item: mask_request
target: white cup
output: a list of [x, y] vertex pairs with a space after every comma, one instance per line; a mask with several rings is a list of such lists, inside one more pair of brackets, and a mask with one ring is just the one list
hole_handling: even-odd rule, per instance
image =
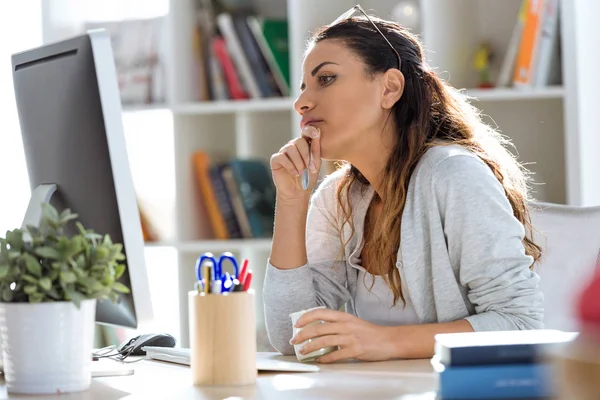
[[[313, 352], [306, 354], [301, 354], [300, 350], [303, 346], [312, 341], [312, 339], [309, 339], [301, 343], [294, 345], [294, 349], [298, 360], [303, 362], [314, 361], [319, 357], [338, 349], [337, 346], [326, 347], [315, 350]], [[293, 331], [293, 336], [296, 336], [300, 331], [306, 327], [317, 324], [323, 324], [327, 322], [321, 320], [315, 321], [307, 325], [302, 328], [296, 328], [295, 325], [296, 323], [303, 314], [310, 311], [321, 308], [325, 308], [323, 305], [318, 307], [311, 308], [309, 309], [303, 310], [290, 314], [290, 317], [292, 321]]]

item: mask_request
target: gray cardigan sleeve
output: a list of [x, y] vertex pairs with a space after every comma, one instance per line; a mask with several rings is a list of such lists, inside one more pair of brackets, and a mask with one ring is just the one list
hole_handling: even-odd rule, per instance
[[294, 354], [293, 346], [289, 344], [292, 334], [292, 324], [289, 315], [297, 311], [318, 306], [324, 306], [331, 309], [340, 309], [350, 298], [346, 285], [346, 269], [345, 260], [336, 223], [334, 189], [331, 175], [319, 187], [312, 196], [307, 217], [306, 238], [307, 264], [288, 270], [279, 269], [268, 261], [263, 289], [263, 299], [266, 329], [271, 345], [278, 351], [284, 354]]
[[475, 156], [460, 155], [448, 158], [436, 166], [433, 186], [444, 228], [450, 260], [459, 272], [460, 283], [468, 288], [468, 298], [475, 308], [476, 314], [466, 317], [475, 331], [531, 329], [543, 328], [543, 295], [539, 288], [539, 276], [529, 269], [534, 259], [525, 253], [523, 242], [525, 231], [520, 221], [516, 218], [502, 186], [489, 167]]

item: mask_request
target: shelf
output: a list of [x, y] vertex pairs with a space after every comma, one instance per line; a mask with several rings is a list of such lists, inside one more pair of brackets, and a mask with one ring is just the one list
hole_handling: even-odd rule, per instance
[[288, 97], [281, 97], [277, 98], [272, 98], [245, 100], [227, 101], [196, 102], [177, 104], [172, 107], [172, 111], [177, 114], [200, 115], [204, 114], [248, 112], [286, 111], [292, 111], [294, 99]]
[[526, 89], [504, 88], [480, 89], [469, 89], [463, 92], [463, 93], [480, 101], [507, 101], [522, 100], [545, 99], [561, 99], [564, 95], [564, 88], [561, 86], [550, 86], [548, 87]]
[[[294, 99], [287, 97], [282, 98], [272, 98], [245, 100], [229, 101], [191, 102], [172, 105], [158, 104], [123, 105], [123, 113], [141, 112], [168, 111], [181, 115], [195, 115], [220, 114], [246, 112], [292, 111]], [[551, 86], [542, 88], [526, 89], [504, 88], [482, 89], [469, 89], [462, 92], [478, 101], [501, 101], [543, 99], [558, 99], [564, 97], [564, 90], [562, 86]]]
[[231, 251], [232, 252], [244, 249], [254, 249], [264, 251], [270, 251], [272, 239], [266, 238], [262, 239], [243, 239], [221, 240], [211, 240], [191, 241], [181, 242], [167, 241], [151, 242], [145, 243], [146, 247], [174, 247], [178, 250], [184, 253], [199, 253], [208, 251], [217, 252]]

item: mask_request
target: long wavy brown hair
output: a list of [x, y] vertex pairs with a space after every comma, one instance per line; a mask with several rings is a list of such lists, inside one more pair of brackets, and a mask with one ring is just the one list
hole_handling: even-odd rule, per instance
[[[506, 148], [512, 143], [499, 132], [483, 122], [480, 111], [472, 105], [467, 97], [440, 78], [427, 64], [422, 45], [416, 36], [396, 23], [372, 17], [373, 21], [395, 48], [401, 57], [401, 71], [406, 79], [403, 94], [391, 110], [389, 117], [393, 119], [396, 131], [395, 142], [382, 176], [382, 192], [383, 206], [369, 245], [369, 272], [374, 275], [381, 275], [394, 293], [394, 306], [400, 298], [406, 304], [401, 287], [401, 279], [396, 264], [397, 253], [400, 245], [401, 220], [411, 175], [419, 160], [430, 147], [441, 144], [453, 144], [463, 146], [481, 158], [489, 167], [502, 185], [513, 210], [514, 215], [525, 227], [524, 245], [526, 254], [534, 257], [532, 268], [541, 255], [541, 249], [533, 240], [532, 227], [528, 205], [529, 199], [529, 173]], [[398, 68], [397, 56], [369, 21], [362, 17], [353, 17], [333, 25], [322, 27], [312, 35], [309, 44], [327, 40], [337, 40], [361, 58], [365, 65], [366, 77], [371, 78], [392, 68]], [[341, 215], [342, 227], [348, 223], [352, 231], [350, 237], [343, 239], [343, 229], [339, 229], [343, 247], [355, 233], [349, 191], [354, 184], [368, 185], [369, 183], [355, 167], [346, 162], [341, 162], [343, 176], [337, 188], [337, 196]]]

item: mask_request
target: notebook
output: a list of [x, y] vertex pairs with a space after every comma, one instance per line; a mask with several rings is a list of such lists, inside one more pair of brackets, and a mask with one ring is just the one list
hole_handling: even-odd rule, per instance
[[[256, 364], [258, 371], [270, 371], [293, 372], [319, 372], [321, 368], [317, 365], [298, 362], [286, 361], [279, 360], [272, 358], [269, 353], [261, 353], [257, 353]], [[169, 362], [186, 365], [190, 365], [190, 348], [171, 348], [146, 346], [141, 349], [146, 351], [146, 356], [151, 359]]]

